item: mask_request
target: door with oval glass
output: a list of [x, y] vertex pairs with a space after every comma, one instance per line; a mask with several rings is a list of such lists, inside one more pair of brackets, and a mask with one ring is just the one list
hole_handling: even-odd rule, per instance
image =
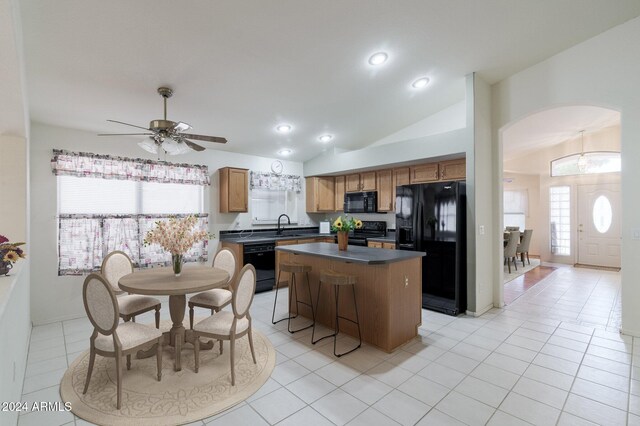
[[612, 267], [621, 267], [621, 237], [620, 184], [600, 184], [598, 185], [578, 185], [578, 263], [588, 265]]

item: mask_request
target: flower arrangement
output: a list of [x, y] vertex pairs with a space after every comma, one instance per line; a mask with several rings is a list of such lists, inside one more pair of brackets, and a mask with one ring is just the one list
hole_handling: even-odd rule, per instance
[[19, 246], [26, 244], [24, 242], [12, 243], [9, 242], [8, 238], [0, 234], [0, 275], [6, 275], [12, 267], [14, 263], [21, 259], [27, 257], [23, 250]]
[[155, 228], [148, 232], [144, 239], [144, 245], [158, 244], [165, 250], [171, 253], [172, 257], [172, 265], [176, 276], [180, 276], [183, 255], [197, 242], [208, 239], [210, 235], [204, 230], [193, 230], [198, 218], [192, 216], [188, 216], [181, 219], [173, 217], [166, 221], [156, 221]]
[[349, 217], [349, 216], [345, 214], [344, 221], [341, 215], [335, 220], [331, 226], [331, 230], [335, 232], [348, 232], [354, 229], [360, 229], [362, 226], [362, 221], [353, 217]]

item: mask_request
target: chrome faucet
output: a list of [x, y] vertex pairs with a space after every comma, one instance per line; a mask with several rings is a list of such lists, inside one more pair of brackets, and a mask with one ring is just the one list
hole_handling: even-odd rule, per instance
[[283, 228], [281, 228], [281, 219], [283, 216], [286, 217], [287, 220], [289, 225], [291, 224], [289, 216], [286, 214], [282, 214], [278, 217], [277, 226], [277, 230], [276, 235], [281, 235], [283, 231]]

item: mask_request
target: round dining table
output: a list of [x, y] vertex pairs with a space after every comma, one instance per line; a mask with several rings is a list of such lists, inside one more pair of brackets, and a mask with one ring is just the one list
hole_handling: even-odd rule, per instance
[[[175, 371], [181, 371], [181, 351], [183, 343], [189, 343], [193, 344], [195, 339], [192, 330], [185, 330], [183, 324], [186, 307], [186, 294], [199, 292], [225, 286], [229, 281], [230, 277], [228, 273], [222, 269], [201, 265], [184, 265], [180, 275], [176, 276], [171, 267], [164, 267], [145, 269], [120, 277], [118, 284], [121, 289], [132, 294], [149, 295], [169, 295], [169, 307], [172, 324], [170, 331], [164, 333], [165, 343], [175, 348]], [[155, 355], [157, 349], [153, 348], [147, 351], [138, 352], [138, 358], [142, 358]], [[212, 341], [200, 347], [204, 349], [210, 349], [214, 346]]]

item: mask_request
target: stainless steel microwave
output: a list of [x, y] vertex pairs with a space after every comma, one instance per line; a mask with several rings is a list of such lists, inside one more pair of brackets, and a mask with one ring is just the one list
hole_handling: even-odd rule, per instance
[[373, 213], [377, 212], [377, 192], [352, 192], [348, 193], [345, 193], [344, 200], [344, 213]]

